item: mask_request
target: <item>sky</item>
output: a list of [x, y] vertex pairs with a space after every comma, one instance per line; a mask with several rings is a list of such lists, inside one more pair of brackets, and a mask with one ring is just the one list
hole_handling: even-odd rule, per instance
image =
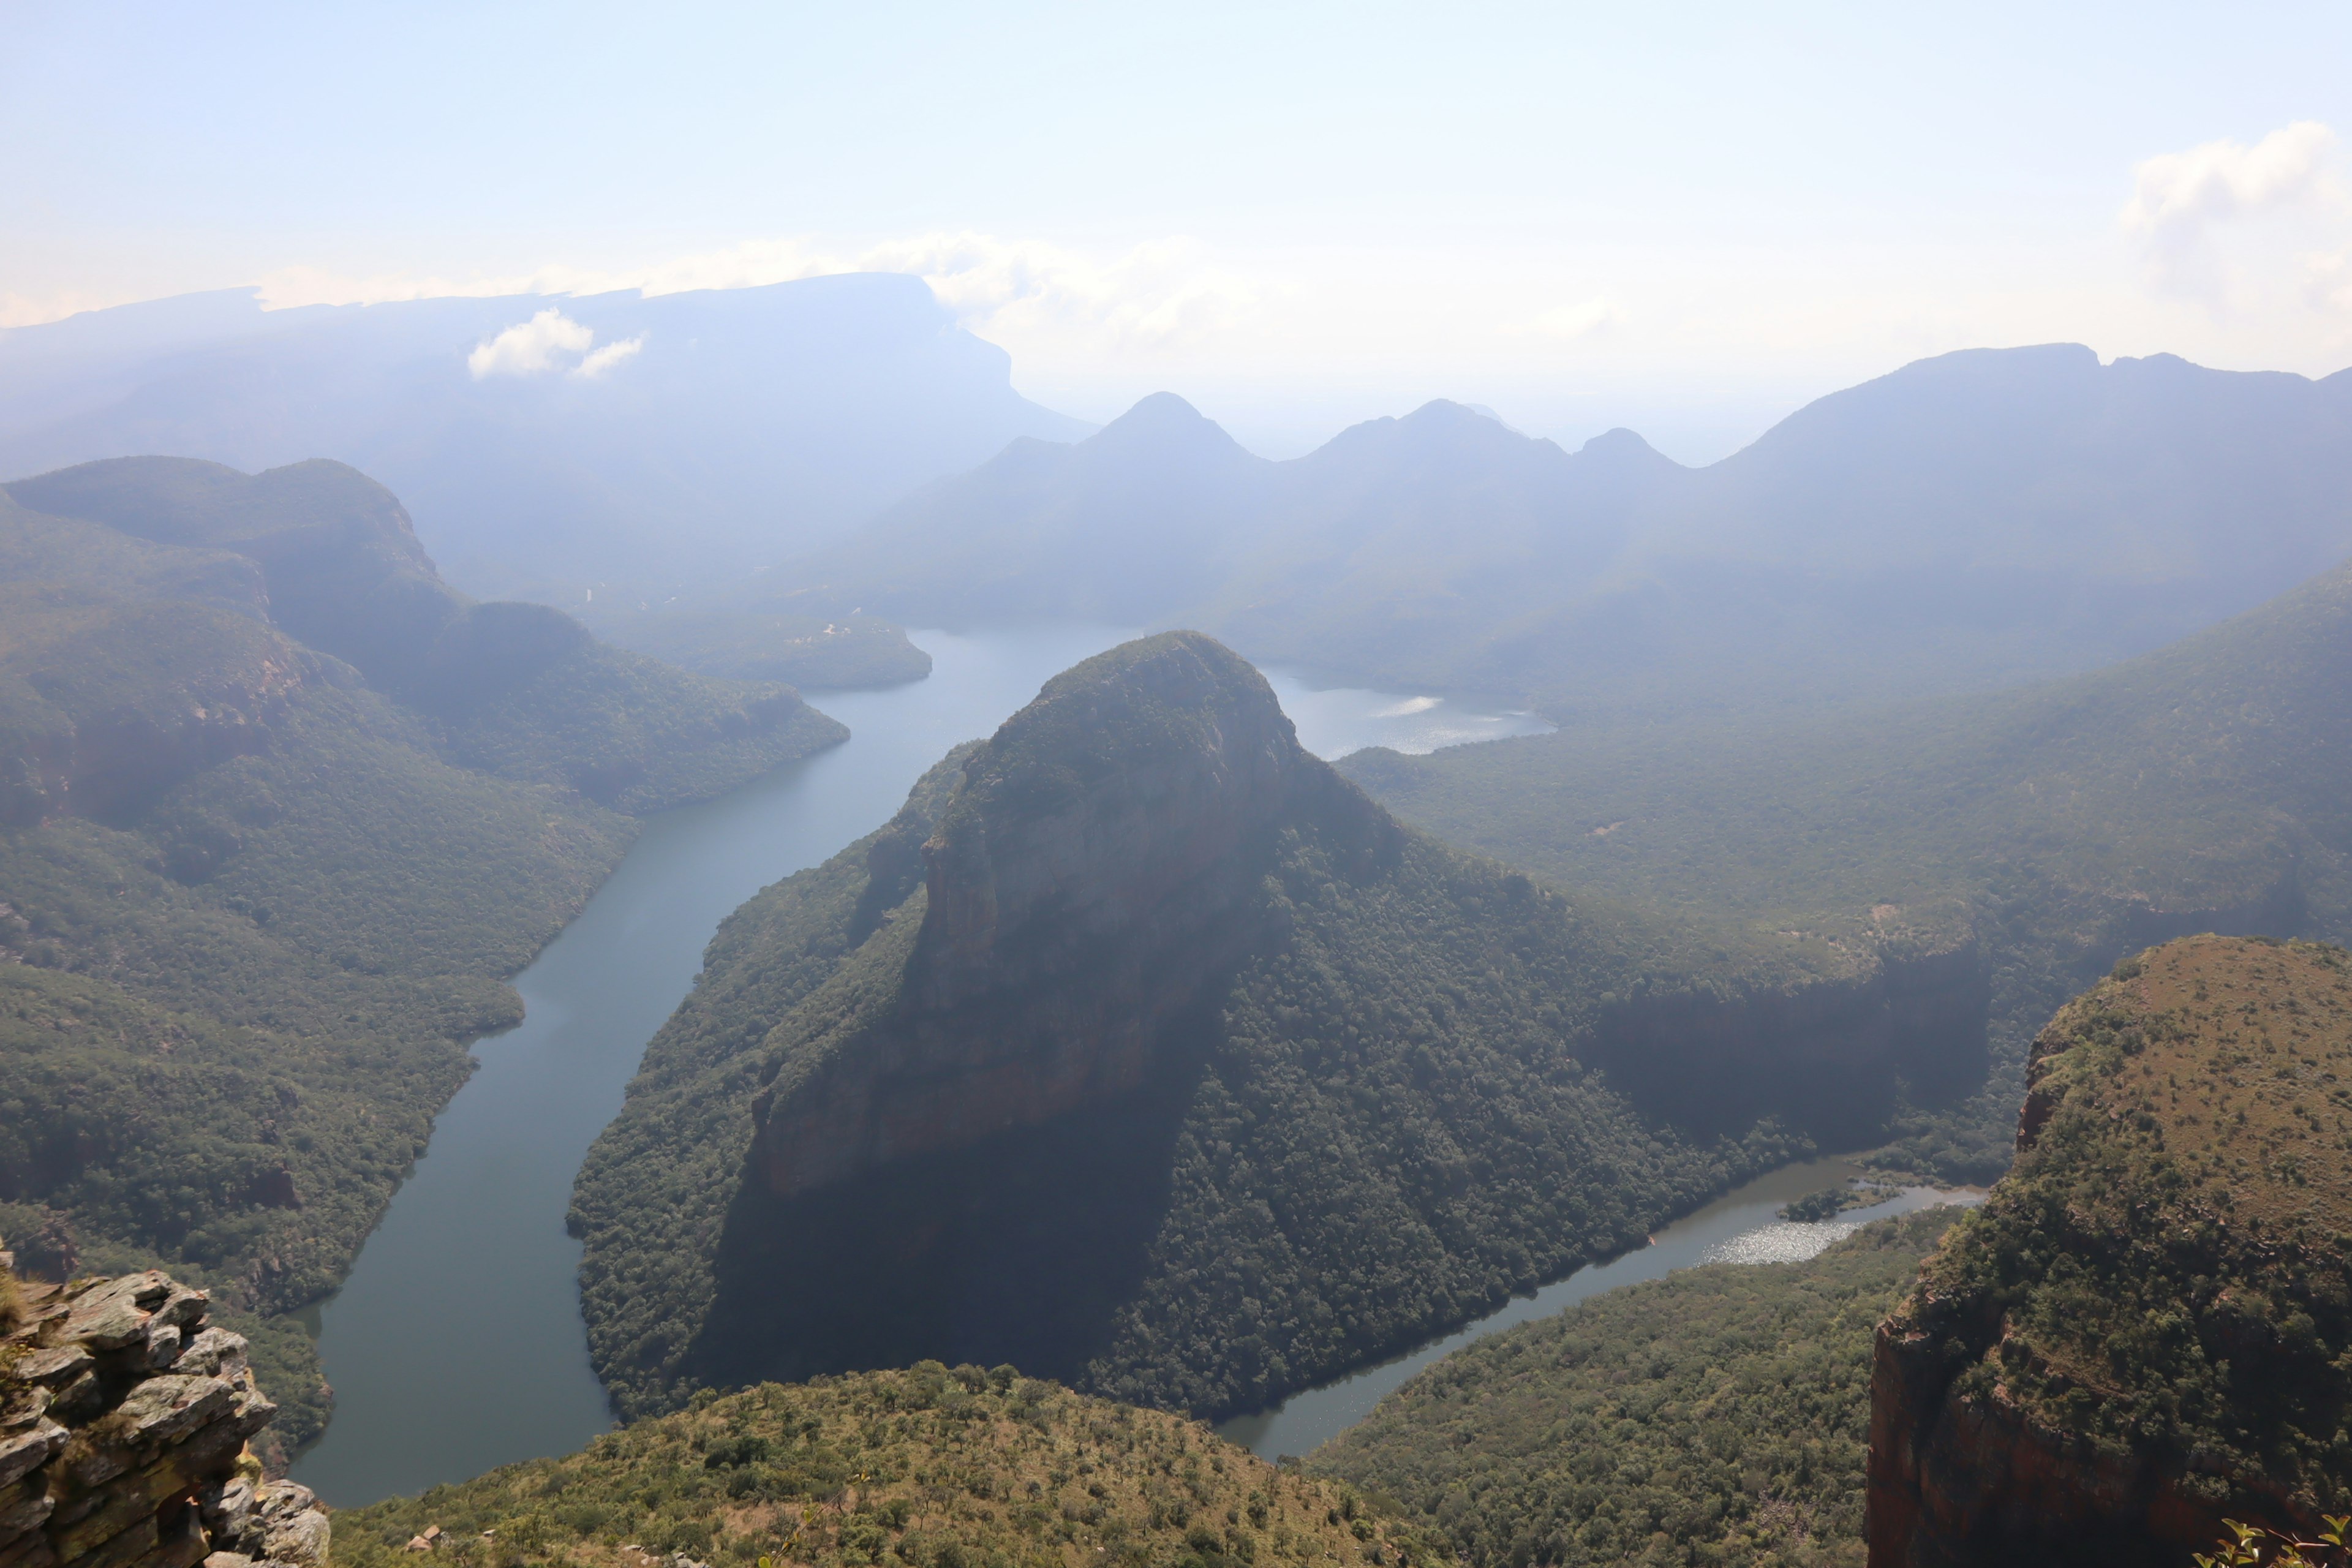
[[920, 273], [975, 331], [1009, 350], [1024, 393], [1097, 421], [1153, 390], [1176, 390], [1269, 456], [1302, 451], [1352, 421], [1452, 396], [1568, 443], [1625, 424], [1687, 462], [1720, 457], [1811, 397], [1948, 349], [2071, 340], [2111, 356], [2169, 352], [2221, 367], [2326, 374], [2352, 364], [2352, 8], [2337, 5], [703, 5], [0, 3], [0, 326], [197, 289], [252, 284], [280, 305], [492, 292], [740, 286], [861, 267]]

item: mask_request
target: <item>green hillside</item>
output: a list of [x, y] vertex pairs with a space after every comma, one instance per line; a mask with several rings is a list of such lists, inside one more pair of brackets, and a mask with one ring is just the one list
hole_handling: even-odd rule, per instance
[[1345, 1485], [1278, 1469], [1179, 1417], [1084, 1397], [1013, 1371], [929, 1363], [791, 1386], [765, 1384], [602, 1436], [578, 1454], [505, 1467], [476, 1479], [335, 1515], [335, 1560], [350, 1568], [383, 1568], [410, 1561], [410, 1541], [434, 1531], [438, 1557], [466, 1568], [572, 1564], [582, 1568], [636, 1568], [675, 1553], [729, 1568], [772, 1559], [836, 1568], [896, 1560], [926, 1568], [1418, 1568], [1452, 1560], [1429, 1532], [1380, 1510]]
[[2059, 1013], [2035, 1042], [2017, 1164], [1979, 1212], [1956, 1227], [1879, 1336], [1871, 1499], [1873, 1551], [1895, 1561], [2181, 1563], [2223, 1536], [2226, 1518], [2314, 1534], [2325, 1515], [2352, 1511], [2352, 957], [2322, 944], [2205, 936], [2179, 940], [2133, 958]]
[[1822, 929], [1881, 905], [1943, 902], [1964, 910], [1992, 963], [1994, 1045], [2002, 1068], [1969, 1123], [1923, 1125], [1895, 1158], [1949, 1175], [1986, 1178], [2003, 1163], [2024, 1046], [2052, 1010], [2127, 952], [2178, 932], [2210, 929], [2346, 934], [2352, 926], [2352, 822], [2342, 759], [2352, 754], [2352, 693], [2343, 651], [2352, 632], [2352, 567], [2332, 572], [2247, 615], [2111, 670], [1995, 696], [1954, 700], [1818, 722], [1559, 733], [1411, 758], [1369, 751], [1342, 768], [1402, 816], [1446, 838], [1569, 885], [1594, 887], [1659, 907], [1738, 915], [1758, 929]]
[[[720, 928], [695, 990], [651, 1045], [624, 1110], [591, 1152], [574, 1193], [593, 1357], [625, 1412], [665, 1409], [694, 1388], [921, 1358], [1009, 1362], [1122, 1399], [1210, 1414], [1244, 1408], [1486, 1310], [1509, 1293], [1639, 1241], [1662, 1218], [1798, 1151], [1819, 1121], [1885, 1115], [1895, 1082], [1968, 1031], [1967, 996], [1954, 1000], [1956, 1026], [1885, 1027], [1892, 982], [1874, 950], [1737, 937], [1543, 890], [1518, 875], [1402, 829], [1300, 749], [1256, 672], [1197, 634], [1134, 643], [1065, 673], [988, 742], [934, 769], [889, 826], [754, 898]], [[1735, 1108], [1714, 1121], [1676, 1116], [1720, 1089]], [[1637, 1107], [1614, 1081], [1668, 1085]], [[1687, 1038], [1729, 1043], [1703, 1067]]]
[[1874, 1327], [1902, 1298], [1956, 1211], [1941, 1208], [1868, 1225], [1805, 1264], [1710, 1265], [1606, 1293], [1552, 1317], [1497, 1334], [1447, 1357], [1383, 1400], [1369, 1418], [1308, 1456], [1307, 1468], [1396, 1500], [1475, 1568], [1538, 1562], [1561, 1565], [1720, 1563], [1731, 1568], [1861, 1565]]
[[[252, 479], [205, 465], [104, 465], [15, 489], [107, 516], [63, 520], [0, 495], [0, 1229], [36, 1272], [163, 1267], [214, 1291], [289, 1409], [272, 1432], [296, 1447], [317, 1432], [326, 1409], [308, 1338], [286, 1314], [331, 1291], [468, 1068], [467, 1041], [520, 1019], [510, 977], [572, 916], [628, 846], [635, 826], [598, 799], [633, 805], [709, 794], [841, 733], [784, 689], [729, 688], [600, 648], [562, 621], [567, 650], [534, 668], [508, 647], [460, 647], [452, 637], [497, 630], [504, 606], [470, 605], [441, 586], [381, 489], [331, 464]], [[414, 675], [457, 651], [478, 674], [468, 693], [436, 702]], [[374, 665], [370, 672], [289, 632], [289, 622]], [[141, 475], [163, 479], [140, 512]], [[107, 481], [71, 497], [68, 478]], [[439, 627], [419, 655], [417, 626]]]

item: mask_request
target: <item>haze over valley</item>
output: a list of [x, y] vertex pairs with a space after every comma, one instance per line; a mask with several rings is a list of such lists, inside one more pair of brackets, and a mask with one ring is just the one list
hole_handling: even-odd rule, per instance
[[0, 176], [0, 1567], [40, 1568], [1957, 1568], [2352, 1563], [2352, 199], [2340, 15], [2300, 6], [2235, 31], [2179, 15], [1454, 11], [577, 11], [181, 15], [33, 5], [10, 18], [0, 119], [39, 153]]

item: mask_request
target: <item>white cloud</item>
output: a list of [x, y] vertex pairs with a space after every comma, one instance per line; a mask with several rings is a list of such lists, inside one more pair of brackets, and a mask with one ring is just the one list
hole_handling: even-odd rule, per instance
[[2305, 120], [2274, 131], [2252, 146], [2227, 138], [2144, 161], [2135, 170], [2135, 194], [2118, 216], [2123, 227], [2144, 243], [2151, 279], [2161, 289], [2221, 303], [2231, 279], [2214, 240], [2217, 229], [2238, 221], [2273, 214], [2342, 209], [2346, 199], [2329, 163], [2336, 138], [2328, 125]]
[[476, 381], [496, 374], [529, 375], [556, 369], [558, 356], [586, 355], [594, 338], [593, 329], [565, 317], [558, 308], [540, 310], [527, 321], [509, 328], [477, 346], [467, 356], [467, 368]]
[[1624, 324], [1629, 318], [1626, 309], [1615, 300], [1601, 295], [1543, 311], [1529, 323], [1533, 331], [1539, 335], [1576, 340], [1592, 337]]
[[578, 377], [593, 379], [638, 353], [644, 346], [645, 334], [613, 342], [588, 353], [572, 374]]
[[[823, 275], [873, 271], [920, 276], [965, 324], [983, 334], [1079, 336], [1123, 346], [1186, 344], [1229, 329], [1261, 301], [1262, 290], [1243, 276], [1212, 264], [1197, 243], [1180, 237], [1152, 240], [1105, 259], [1041, 241], [961, 232], [923, 234], [836, 251], [794, 237], [761, 239], [631, 268], [604, 270], [556, 265], [524, 273], [469, 279], [392, 275], [353, 279], [304, 268], [272, 274], [259, 288], [267, 309], [442, 298], [548, 294], [577, 296], [633, 289], [649, 297], [698, 289], [754, 287]], [[546, 312], [475, 351], [476, 374], [530, 374], [552, 368], [557, 350], [585, 353], [585, 342], [538, 342]], [[588, 331], [557, 315], [563, 329]]]

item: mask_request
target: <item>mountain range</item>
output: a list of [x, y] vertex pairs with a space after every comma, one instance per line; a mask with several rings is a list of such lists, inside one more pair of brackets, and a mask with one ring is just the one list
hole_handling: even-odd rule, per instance
[[2080, 670], [2138, 653], [2253, 605], [2352, 552], [2352, 372], [2325, 379], [2211, 371], [2167, 355], [2103, 363], [2087, 348], [2055, 346], [1956, 353], [1919, 363], [1807, 405], [1735, 456], [1699, 470], [1675, 465], [1622, 429], [1570, 452], [1446, 402], [1349, 428], [1310, 455], [1279, 464], [1253, 457], [1180, 399], [1160, 394], [1075, 445], [1022, 439], [973, 472], [933, 484], [843, 539], [765, 574], [771, 599], [954, 627], [1069, 617], [1208, 629], [1251, 657], [1375, 685], [1479, 690], [1528, 699], [1559, 721], [1901, 698]]

